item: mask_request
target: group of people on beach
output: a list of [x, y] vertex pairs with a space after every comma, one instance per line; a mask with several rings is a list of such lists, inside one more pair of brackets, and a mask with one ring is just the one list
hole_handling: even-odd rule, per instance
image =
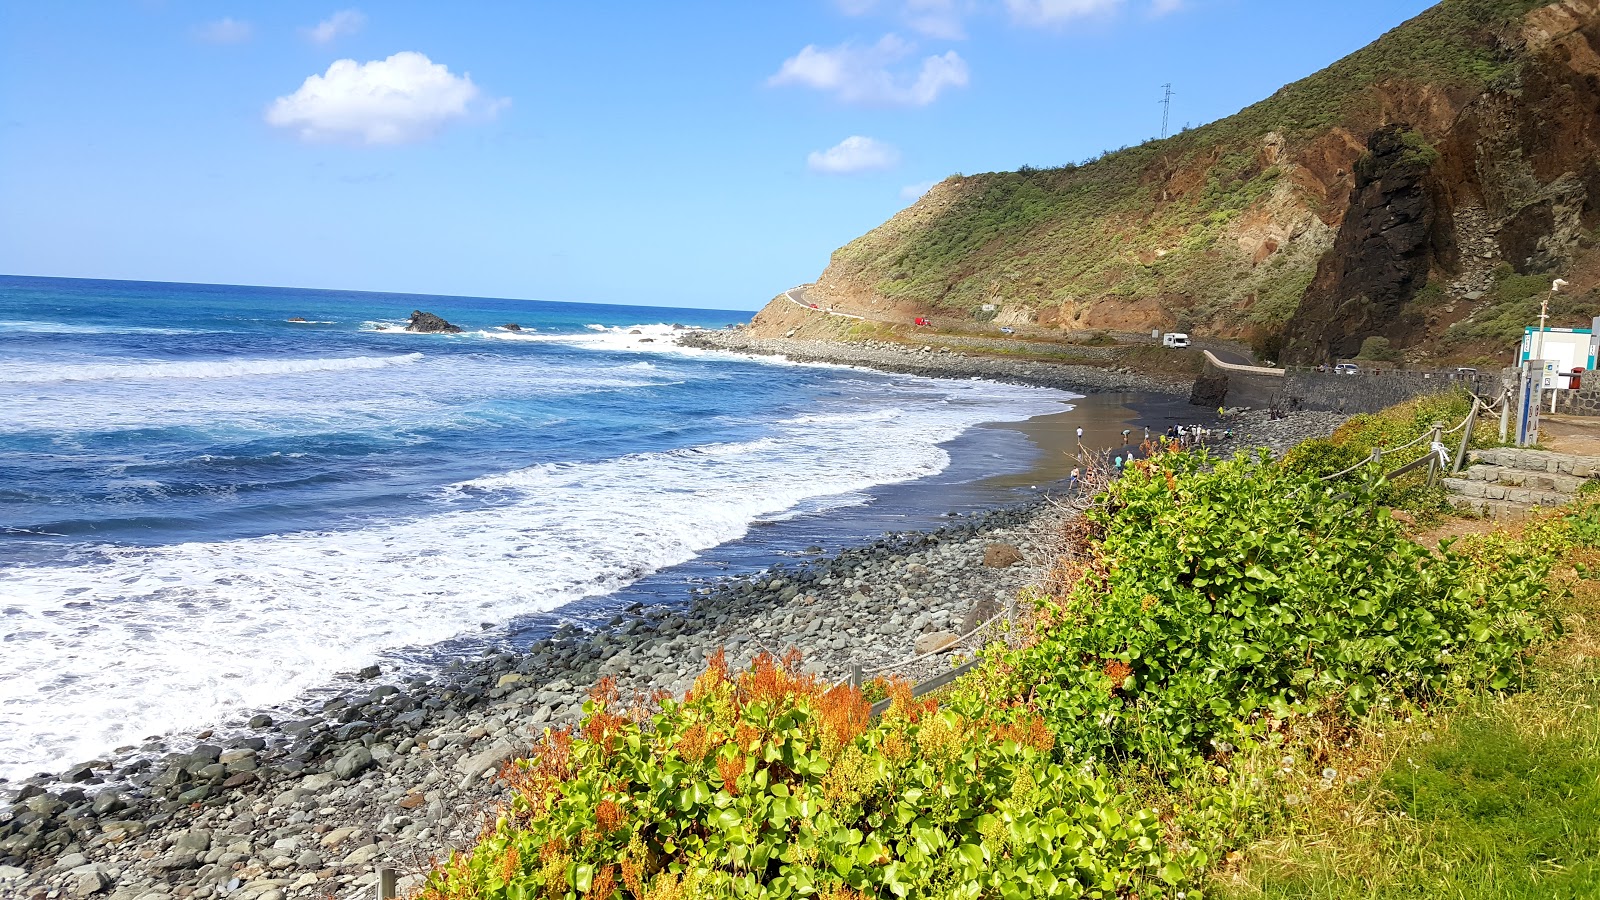
[[[1212, 445], [1217, 442], [1231, 440], [1234, 435], [1231, 428], [1213, 429], [1198, 425], [1178, 425], [1169, 426], [1160, 438], [1161, 445], [1182, 448]], [[1113, 454], [1110, 463], [1110, 478], [1119, 477], [1125, 467], [1135, 460], [1135, 448], [1132, 444], [1133, 429], [1125, 428], [1121, 430], [1122, 448]], [[1081, 467], [1074, 466], [1069, 474], [1069, 496], [1076, 496], [1083, 485], [1085, 477]], [[1143, 429], [1143, 438], [1140, 447], [1151, 442], [1151, 430], [1146, 425]], [[1084, 430], [1081, 426], [1075, 430], [1079, 449], [1083, 448]]]

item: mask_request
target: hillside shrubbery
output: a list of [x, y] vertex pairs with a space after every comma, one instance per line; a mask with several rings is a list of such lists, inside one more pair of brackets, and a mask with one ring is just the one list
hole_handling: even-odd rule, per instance
[[1272, 731], [1293, 715], [1331, 708], [1352, 716], [1409, 697], [1431, 697], [1465, 685], [1516, 686], [1520, 652], [1541, 633], [1536, 611], [1549, 558], [1523, 548], [1503, 547], [1495, 559], [1426, 550], [1408, 539], [1368, 484], [1329, 484], [1278, 466], [1265, 456], [1216, 463], [1199, 454], [1164, 454], [1134, 467], [1111, 487], [1106, 505], [1088, 515], [1098, 535], [1085, 558], [1068, 564], [1059, 596], [1039, 599], [1050, 625], [1031, 648], [1003, 655], [962, 689], [965, 696], [1029, 696], [1063, 745], [1098, 759], [1134, 759], [1157, 769], [1177, 771], [1218, 746]]
[[[1338, 428], [1331, 437], [1306, 440], [1287, 453], [1281, 465], [1290, 472], [1323, 477], [1345, 470], [1371, 457], [1373, 449], [1394, 450], [1429, 432], [1435, 422], [1445, 426], [1446, 431], [1460, 424], [1471, 412], [1472, 396], [1463, 390], [1423, 396], [1376, 413], [1356, 415]], [[1375, 487], [1378, 502], [1420, 516], [1433, 517], [1449, 510], [1446, 492], [1439, 486], [1427, 487], [1425, 472], [1415, 472]], [[1426, 440], [1384, 455], [1380, 464], [1348, 476], [1355, 478], [1393, 471], [1432, 452]], [[1497, 415], [1480, 412], [1469, 447], [1474, 449], [1498, 445]], [[1452, 456], [1459, 446], [1460, 432], [1443, 439]]]
[[1289, 745], [1300, 722], [1347, 722], [1409, 699], [1432, 700], [1462, 690], [1517, 688], [1525, 649], [1543, 633], [1541, 608], [1553, 547], [1600, 538], [1598, 507], [1559, 519], [1530, 540], [1478, 541], [1468, 550], [1429, 551], [1409, 541], [1370, 484], [1330, 484], [1262, 457], [1218, 462], [1199, 454], [1168, 453], [1132, 465], [1090, 515], [1076, 555], [1062, 560], [1048, 594], [1038, 594], [1019, 650], [1000, 646], [941, 699], [911, 699], [908, 685], [894, 684], [889, 712], [874, 721], [859, 690], [825, 686], [768, 657], [735, 676], [718, 659], [681, 702], [660, 697], [656, 713], [626, 712], [604, 687], [592, 698], [580, 733], [551, 733], [533, 758], [506, 770], [515, 795], [477, 849], [433, 872], [424, 894], [432, 898], [923, 897], [1199, 897], [1196, 885], [1212, 861], [1243, 836], [1270, 788], [1229, 768], [1234, 753]]
[[588, 703], [582, 735], [553, 734], [533, 759], [508, 772], [516, 792], [496, 831], [472, 855], [435, 874], [428, 892], [437, 897], [719, 897], [954, 897], [1119, 896], [1136, 882], [1179, 883], [1189, 868], [1176, 862], [1154, 817], [1116, 794], [1101, 774], [1053, 754], [1053, 737], [1038, 717], [1019, 709], [1001, 718], [968, 717], [910, 697], [909, 684], [894, 685], [892, 707], [875, 722], [859, 689], [826, 686], [764, 656], [735, 678], [717, 660], [681, 704], [666, 698], [651, 718], [618, 715], [616, 697], [602, 690]]

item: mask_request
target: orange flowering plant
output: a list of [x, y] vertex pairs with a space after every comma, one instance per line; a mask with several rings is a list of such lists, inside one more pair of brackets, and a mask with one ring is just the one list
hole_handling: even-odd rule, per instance
[[1157, 884], [1144, 897], [1181, 889], [1187, 868], [1163, 845], [1156, 817], [1119, 796], [1094, 771], [1058, 760], [1049, 728], [1025, 707], [1001, 703], [993, 717], [967, 717], [911, 697], [908, 683], [890, 682], [890, 710], [874, 721], [861, 691], [848, 685], [828, 686], [798, 671], [798, 658], [757, 657], [748, 670], [734, 675], [719, 654], [681, 702], [663, 698], [658, 712], [645, 720], [621, 712], [614, 687], [604, 683], [591, 697], [579, 732], [551, 732], [532, 758], [515, 762], [503, 774], [514, 790], [497, 823], [471, 855], [458, 857], [432, 873], [423, 894], [433, 900], [607, 897], [903, 897], [936, 891], [950, 897], [1124, 896], [1133, 884]]

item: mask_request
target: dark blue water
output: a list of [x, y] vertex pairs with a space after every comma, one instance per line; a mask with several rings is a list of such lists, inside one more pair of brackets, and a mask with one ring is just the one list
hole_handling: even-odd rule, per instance
[[[443, 643], [480, 628], [607, 595], [667, 567], [712, 558], [759, 524], [869, 503], [894, 485], [932, 477], [967, 479], [946, 448], [979, 423], [1013, 421], [1063, 409], [1061, 393], [978, 382], [941, 382], [838, 368], [755, 361], [674, 347], [677, 330], [739, 321], [730, 312], [286, 289], [0, 277], [0, 776], [37, 771], [160, 731], [204, 727], [240, 710], [279, 702], [385, 653]], [[398, 330], [413, 308], [434, 312], [464, 328], [460, 335], [417, 335]]]

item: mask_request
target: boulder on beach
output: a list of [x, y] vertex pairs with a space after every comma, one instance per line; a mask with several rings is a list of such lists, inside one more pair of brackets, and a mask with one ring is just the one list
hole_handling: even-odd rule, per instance
[[461, 333], [461, 328], [433, 314], [414, 309], [411, 315], [406, 330], [415, 333]]
[[949, 632], [935, 632], [921, 635], [916, 638], [914, 645], [915, 652], [919, 655], [940, 651], [952, 647], [961, 640], [959, 636]]
[[1013, 545], [1001, 543], [992, 543], [985, 547], [983, 563], [988, 568], [1006, 568], [1023, 561], [1023, 556], [1020, 550]]

